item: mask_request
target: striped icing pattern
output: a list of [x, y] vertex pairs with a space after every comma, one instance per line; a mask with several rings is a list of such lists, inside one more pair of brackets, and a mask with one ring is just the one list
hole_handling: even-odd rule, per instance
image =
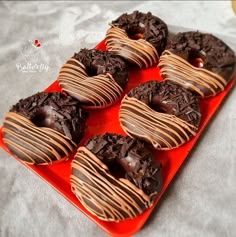
[[70, 58], [62, 67], [59, 73], [58, 79], [60, 87], [71, 96], [79, 100], [84, 108], [86, 107], [91, 108], [103, 108], [115, 103], [117, 99], [121, 96], [123, 90], [115, 81], [110, 74], [93, 76], [94, 77], [89, 77], [86, 72], [85, 66], [75, 59]]
[[107, 166], [100, 161], [96, 156], [85, 147], [80, 147], [76, 153], [75, 158], [72, 162], [71, 186], [73, 192], [82, 204], [88, 211], [102, 220], [109, 221], [121, 221], [129, 218], [133, 218], [141, 213], [153, 204], [148, 196], [129, 181], [123, 178], [115, 179], [109, 172]]
[[119, 114], [119, 118], [120, 124], [122, 128], [126, 133], [132, 137], [139, 138], [148, 142], [152, 144], [156, 149], [163, 150], [167, 150], [171, 149], [176, 148], [183, 144], [196, 134], [197, 127], [196, 127], [174, 115], [167, 114], [154, 111], [149, 106], [135, 98], [131, 97], [125, 96], [121, 103]]
[[111, 28], [107, 30], [106, 37], [106, 46], [108, 51], [111, 51], [124, 58], [133, 64], [137, 65], [140, 68], [147, 68], [157, 64], [159, 58], [157, 50], [150, 43], [143, 39], [134, 40], [129, 38], [125, 30], [119, 28], [112, 25], [111, 24]]
[[227, 84], [227, 82], [223, 77], [203, 68], [197, 68], [193, 66], [188, 62], [182, 58], [174, 54], [167, 50], [165, 50], [161, 56], [159, 62], [158, 66], [160, 67], [160, 73], [162, 77], [166, 80], [173, 81], [192, 91], [196, 93], [201, 97], [212, 96], [216, 95], [219, 92], [223, 90]]
[[69, 156], [73, 151], [76, 147], [76, 145], [71, 139], [56, 131], [50, 128], [44, 127], [38, 127], [34, 125], [31, 121], [19, 114], [12, 112], [7, 112], [4, 119], [2, 132], [3, 134], [3, 140], [6, 145], [11, 152], [24, 162], [30, 164], [48, 164], [62, 159]]

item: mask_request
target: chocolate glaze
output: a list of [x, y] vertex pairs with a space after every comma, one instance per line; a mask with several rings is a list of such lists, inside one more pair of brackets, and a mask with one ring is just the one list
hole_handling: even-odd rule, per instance
[[168, 45], [165, 52], [161, 56], [159, 65], [161, 74], [164, 79], [171, 80], [193, 91], [202, 97], [213, 96], [224, 89], [227, 83], [230, 79], [234, 71], [236, 59], [234, 52], [222, 41], [216, 37], [210, 34], [206, 34], [198, 32], [183, 32], [176, 35]]
[[131, 14], [126, 13], [122, 15], [117, 19], [110, 24], [111, 28], [107, 30], [106, 39], [106, 44], [108, 51], [111, 51], [121, 56], [127, 60], [131, 63], [136, 65], [141, 68], [150, 67], [157, 64], [159, 58], [158, 54], [160, 55], [166, 46], [168, 31], [166, 24], [161, 20], [153, 15], [149, 12], [146, 14], [136, 11]]
[[[104, 136], [96, 136], [92, 138], [86, 143], [86, 147], [80, 147], [76, 153], [75, 158], [72, 162], [72, 169], [71, 180], [72, 190], [81, 202], [89, 211], [100, 219], [108, 221], [120, 221], [129, 218], [133, 218], [141, 213], [153, 204], [154, 199], [160, 191], [162, 185], [160, 169], [160, 165], [153, 161], [153, 157], [149, 150], [147, 150], [142, 142], [126, 137], [119, 135], [106, 133]], [[118, 178], [113, 174], [114, 169], [123, 169], [125, 175]]]
[[157, 149], [170, 149], [178, 147], [190, 139], [195, 133], [199, 125], [201, 116], [199, 110], [198, 100], [193, 94], [182, 87], [170, 82], [147, 81], [149, 82], [141, 84], [129, 92], [122, 101], [119, 113], [120, 124], [126, 133], [131, 136], [142, 139], [152, 144]]
[[23, 161], [30, 164], [48, 164], [63, 158], [71, 153], [81, 139], [83, 135], [85, 127], [85, 122], [87, 118], [88, 114], [81, 109], [79, 102], [71, 97], [58, 92], [54, 92], [50, 93], [46, 92], [41, 92], [22, 100], [15, 104], [6, 115], [3, 124], [3, 140], [10, 151]]
[[93, 154], [105, 164], [109, 167], [114, 165], [116, 169], [118, 163], [124, 169], [125, 173], [124, 178], [126, 178], [135, 185], [142, 190], [148, 195], [155, 192], [159, 192], [161, 187], [160, 176], [160, 165], [153, 161], [153, 156], [151, 152], [145, 147], [144, 143], [126, 136], [119, 135], [107, 133], [102, 136], [98, 135], [88, 140], [85, 145]]
[[89, 50], [90, 49], [80, 49], [82, 50], [77, 53], [75, 53], [73, 57], [85, 66], [87, 74], [90, 76], [93, 76], [101, 74], [103, 75], [110, 74], [118, 85], [122, 88], [124, 89], [125, 88], [128, 81], [128, 69], [127, 65], [124, 60], [120, 57], [111, 52], [93, 49]]
[[146, 104], [156, 111], [174, 115], [195, 126], [199, 126], [200, 120], [199, 107], [197, 98], [190, 92], [187, 91], [181, 87], [171, 82], [160, 82], [152, 80], [154, 81], [149, 81], [145, 83], [141, 84], [133, 89], [128, 93], [128, 96], [135, 98]]
[[85, 122], [88, 116], [88, 113], [82, 110], [78, 101], [69, 96], [63, 94], [59, 92], [41, 92], [21, 100], [15, 105], [10, 109], [10, 112], [14, 112], [22, 115], [39, 127], [48, 127], [60, 132], [77, 143], [80, 141], [83, 135], [85, 127]]
[[150, 12], [146, 13], [147, 14], [137, 11], [132, 12], [134, 13], [129, 14], [125, 13], [123, 14], [111, 23], [114, 26], [124, 30], [129, 35], [136, 34], [140, 33], [139, 34], [143, 35], [143, 39], [144, 39], [151, 44], [152, 44], [157, 51], [160, 56], [166, 46], [168, 34], [168, 29], [166, 24], [159, 18], [153, 15]]
[[[60, 87], [67, 93], [71, 96], [75, 98], [80, 101], [82, 107], [92, 109], [102, 108], [107, 107], [115, 103], [120, 97], [127, 82], [128, 78], [127, 66], [123, 59], [118, 56], [108, 52], [96, 50], [92, 50], [83, 49], [79, 53], [74, 55], [74, 57], [69, 59], [62, 67], [59, 73], [58, 79]], [[97, 73], [101, 73], [97, 75]]]
[[61, 161], [68, 157], [73, 151], [76, 147], [76, 143], [74, 143], [71, 139], [64, 135], [62, 133], [47, 127], [38, 127], [34, 124], [28, 119], [21, 115], [17, 113], [11, 112], [7, 112], [4, 119], [2, 133], [3, 131], [3, 140], [10, 152], [15, 155], [21, 160], [26, 163], [35, 165], [38, 164], [50, 164], [56, 161]]

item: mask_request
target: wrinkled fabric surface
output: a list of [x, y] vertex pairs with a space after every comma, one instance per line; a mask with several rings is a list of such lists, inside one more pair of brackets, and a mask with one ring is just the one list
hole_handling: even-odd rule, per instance
[[[54, 81], [61, 65], [69, 57], [81, 48], [91, 48], [104, 38], [109, 22], [115, 19], [122, 13], [137, 10], [145, 12], [150, 11], [164, 20], [172, 32], [187, 30], [201, 30], [215, 34], [224, 40], [236, 51], [236, 17], [232, 10], [230, 1], [184, 1], [180, 2], [150, 1], [127, 2], [123, 1], [71, 2], [38, 2], [34, 1], [30, 2], [0, 2], [0, 72], [1, 76], [0, 93], [0, 121], [2, 125], [4, 113], [19, 100], [42, 90]], [[143, 228], [135, 236], [158, 236], [179, 236], [183, 237], [192, 236], [236, 236], [236, 111], [235, 107], [236, 93], [235, 88], [229, 95], [204, 132], [193, 150], [189, 155]], [[98, 237], [106, 234], [42, 180], [0, 149], [0, 237], [22, 237], [31, 236], [35, 237], [94, 236]], [[41, 45], [40, 51], [35, 52], [29, 47], [30, 41]], [[22, 68], [28, 62], [42, 65], [37, 68]]]

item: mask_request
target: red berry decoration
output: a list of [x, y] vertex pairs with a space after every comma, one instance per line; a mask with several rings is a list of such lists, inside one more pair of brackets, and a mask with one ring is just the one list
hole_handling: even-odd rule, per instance
[[38, 42], [40, 41], [36, 39], [35, 41], [34, 39], [34, 44], [36, 47], [40, 47], [42, 45]]

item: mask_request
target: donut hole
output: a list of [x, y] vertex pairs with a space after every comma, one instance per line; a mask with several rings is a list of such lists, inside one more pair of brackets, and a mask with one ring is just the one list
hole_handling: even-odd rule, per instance
[[46, 127], [50, 128], [55, 129], [56, 125], [56, 120], [59, 120], [57, 119], [63, 116], [61, 115], [55, 111], [51, 106], [45, 106], [35, 111], [34, 115], [31, 119], [32, 122], [38, 127]]
[[91, 67], [87, 67], [86, 70], [87, 75], [90, 77], [92, 77], [98, 75], [97, 70], [97, 68]]
[[127, 34], [129, 38], [135, 40], [144, 39], [144, 29], [141, 27], [130, 27], [132, 28], [128, 28], [126, 31]]
[[114, 162], [113, 164], [109, 166], [109, 170], [113, 177], [117, 178], [115, 179], [125, 178], [125, 173], [126, 173], [125, 169], [117, 162]]
[[164, 113], [168, 113], [168, 107], [166, 106], [164, 106], [160, 103], [156, 104], [158, 103], [153, 104], [155, 103], [151, 103], [150, 105], [149, 103], [149, 107], [152, 109], [157, 112]]
[[191, 50], [189, 54], [188, 60], [190, 64], [197, 68], [202, 68], [204, 67], [205, 59], [205, 55], [204, 57], [203, 53], [195, 51], [196, 50]]
[[110, 162], [106, 161], [108, 160], [103, 160], [103, 162], [107, 165], [112, 176], [116, 178], [116, 179], [125, 178], [127, 173], [137, 170], [140, 165], [140, 163], [138, 159], [129, 154], [127, 154], [127, 156], [120, 158], [118, 158], [118, 157]]
[[162, 97], [158, 95], [154, 95], [152, 98], [151, 102], [149, 103], [149, 107], [156, 111], [157, 112], [171, 114], [173, 114], [175, 109], [173, 108], [173, 104], [172, 106], [164, 101], [164, 102], [163, 104], [163, 99]]

